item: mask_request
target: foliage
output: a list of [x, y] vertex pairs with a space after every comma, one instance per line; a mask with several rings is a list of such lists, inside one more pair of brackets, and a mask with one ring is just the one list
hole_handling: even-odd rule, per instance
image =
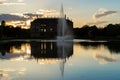
[[120, 24], [108, 24], [106, 27], [102, 28], [98, 28], [98, 27], [94, 25], [95, 26], [90, 26], [86, 25], [80, 28], [74, 28], [74, 32], [75, 38], [85, 38], [94, 39], [92, 38], [96, 39], [103, 38], [101, 39], [105, 38], [103, 39], [115, 38], [119, 39], [120, 37]]
[[10, 38], [29, 38], [30, 36], [30, 30], [28, 29], [29, 30], [25, 29], [22, 29], [18, 27], [14, 28], [13, 26], [4, 26], [4, 27], [0, 26], [1, 27], [2, 27], [2, 30], [0, 28], [0, 31], [3, 31], [1, 33], [2, 38], [3, 37]]

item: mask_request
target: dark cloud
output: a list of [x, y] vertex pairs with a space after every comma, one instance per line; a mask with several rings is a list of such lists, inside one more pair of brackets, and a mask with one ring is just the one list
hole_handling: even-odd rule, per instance
[[111, 57], [104, 56], [99, 54], [95, 54], [94, 57], [99, 60], [103, 60], [107, 62], [116, 62], [116, 59], [115, 59]]
[[112, 17], [114, 15], [112, 14], [117, 14], [117, 11], [108, 10], [103, 8], [101, 8], [93, 14], [92, 17], [94, 21], [92, 22], [86, 23], [89, 25], [99, 25], [104, 24], [109, 22], [107, 21], [101, 20], [104, 18], [105, 20], [106, 16], [108, 17]]
[[1, 20], [10, 21], [25, 21], [32, 18], [36, 17], [40, 16], [39, 17], [44, 15], [40, 14], [27, 13], [23, 14], [15, 13], [13, 14], [0, 14], [0, 22]]
[[14, 13], [12, 14], [0, 14], [0, 22], [1, 20], [10, 21], [25, 21], [29, 19], [33, 19], [32, 18], [44, 16], [44, 14], [36, 13], [26, 13], [22, 14], [18, 13]]
[[23, 21], [27, 20], [27, 18], [23, 16], [16, 15], [10, 14], [1, 14], [0, 17], [0, 22], [1, 20], [10, 21]]
[[98, 11], [93, 14], [93, 18], [96, 19], [98, 19], [102, 17], [111, 16], [112, 14], [116, 14], [118, 12], [116, 11], [111, 11], [104, 9], [99, 9]]
[[117, 11], [107, 11], [101, 14], [97, 14], [96, 13], [95, 18], [100, 18], [106, 16], [117, 13]]

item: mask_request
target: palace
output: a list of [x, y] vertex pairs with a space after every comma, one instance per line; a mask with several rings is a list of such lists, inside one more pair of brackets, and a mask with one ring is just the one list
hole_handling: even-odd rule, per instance
[[[31, 33], [31, 38], [35, 38], [46, 39], [55, 39], [58, 34], [58, 22], [60, 18], [39, 18], [35, 19], [33, 22], [32, 20], [30, 29]], [[73, 22], [70, 20], [65, 18], [66, 22], [66, 23], [71, 31], [73, 28]]]

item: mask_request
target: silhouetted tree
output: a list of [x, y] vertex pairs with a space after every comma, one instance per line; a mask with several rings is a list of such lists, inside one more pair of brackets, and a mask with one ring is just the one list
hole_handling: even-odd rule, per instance
[[111, 39], [109, 38], [113, 39], [112, 38], [116, 39], [114, 38], [119, 39], [120, 37], [120, 24], [109, 24], [103, 28], [97, 28], [97, 26], [93, 25], [95, 26], [91, 26], [85, 25], [83, 27], [79, 28], [75, 28], [74, 31], [75, 38], [88, 38], [86, 39], [90, 38], [91, 39], [95, 38], [99, 38], [103, 39], [101, 38], [105, 39], [103, 38], [108, 39], [106, 38]]

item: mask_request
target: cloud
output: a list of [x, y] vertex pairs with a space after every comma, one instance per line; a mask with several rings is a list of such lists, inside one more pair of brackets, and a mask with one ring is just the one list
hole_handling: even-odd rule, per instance
[[0, 80], [9, 80], [9, 75], [5, 73], [0, 73]]
[[14, 3], [10, 2], [8, 3], [7, 1], [6, 3], [2, 3], [2, 5], [7, 5], [5, 6], [14, 5], [26, 5], [26, 4], [21, 2], [19, 3]]
[[0, 22], [1, 20], [10, 21], [25, 21], [29, 19], [33, 19], [37, 17], [46, 16], [56, 16], [57, 15], [58, 17], [59, 12], [55, 11], [57, 10], [47, 9], [40, 9], [35, 13], [16, 13], [4, 14], [0, 14]]
[[0, 0], [0, 2], [3, 1], [7, 1], [5, 0]]
[[105, 64], [109, 62], [116, 62], [117, 60], [115, 58], [109, 57], [102, 55], [94, 53], [93, 55], [94, 59], [99, 61], [100, 64]]
[[[30, 25], [30, 21], [34, 20], [36, 17], [40, 17], [44, 15], [33, 13], [11, 13], [9, 14], [0, 14], [0, 21], [4, 20], [9, 23], [9, 24], [15, 26], [13, 27], [19, 26], [24, 27]], [[26, 22], [29, 20], [29, 23]]]
[[8, 6], [13, 5], [25, 5], [27, 4], [22, 1], [24, 0], [19, 0], [16, 2], [7, 2], [7, 0], [0, 0], [0, 5], [4, 5]]
[[86, 23], [89, 25], [98, 25], [107, 23], [109, 21], [95, 21], [97, 22], [92, 22]]
[[[26, 68], [21, 68], [17, 69], [13, 68], [0, 68], [0, 80], [12, 80], [21, 75], [24, 75], [26, 71]], [[9, 75], [11, 74], [11, 73], [17, 75], [15, 76]]]
[[24, 14], [16, 13], [11, 13], [9, 14], [0, 14], [0, 21], [4, 20], [7, 21], [25, 21], [29, 19], [34, 18], [40, 16], [44, 16], [42, 14], [30, 13], [22, 13]]
[[[25, 26], [26, 25], [26, 21], [28, 20], [32, 20], [31, 21], [37, 17], [42, 17], [43, 16], [44, 17], [49, 16], [47, 17], [51, 16], [49, 17], [54, 16], [58, 16], [59, 14], [60, 13], [55, 10], [45, 9], [39, 9], [37, 12], [33, 13], [16, 13], [4, 14], [0, 14], [0, 21], [5, 20], [7, 22], [11, 22], [12, 21], [11, 25], [16, 26]], [[21, 25], [19, 24], [24, 23]], [[16, 23], [16, 21], [17, 21], [17, 22]], [[19, 22], [18, 23], [18, 21], [19, 21]], [[23, 23], [23, 21], [24, 21], [24, 22]]]
[[54, 15], [58, 15], [60, 13], [55, 10], [51, 9], [40, 9], [35, 13], [40, 14], [45, 16]]
[[28, 19], [24, 16], [17, 15], [13, 14], [1, 14], [0, 17], [0, 22], [1, 20], [10, 21], [24, 21]]
[[6, 0], [0, 0], [0, 4], [3, 4], [5, 1]]
[[39, 16], [44, 16], [42, 14], [38, 14], [32, 13], [24, 13], [26, 14], [22, 14], [29, 18], [31, 18]]
[[102, 18], [107, 16], [111, 17], [112, 15], [117, 13], [117, 11], [113, 11], [102, 8], [101, 7], [98, 11], [93, 14], [93, 18], [94, 20]]
[[24, 0], [18, 0], [18, 2], [24, 2]]
[[91, 25], [99, 25], [108, 23], [110, 21], [105, 21], [101, 19], [105, 19], [107, 16], [107, 18], [111, 17], [116, 14], [117, 14], [117, 11], [109, 10], [108, 10], [104, 8], [100, 8], [99, 10], [95, 12], [92, 16], [93, 22], [89, 22], [86, 24]]

